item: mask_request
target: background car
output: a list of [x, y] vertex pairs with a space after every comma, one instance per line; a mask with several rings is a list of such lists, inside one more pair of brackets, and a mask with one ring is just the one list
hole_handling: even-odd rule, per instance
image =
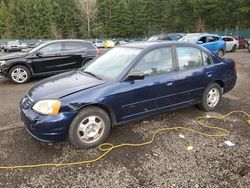
[[176, 41], [183, 37], [185, 35], [181, 33], [171, 33], [169, 34], [159, 34], [151, 36], [148, 40], [149, 41]]
[[22, 53], [12, 54], [0, 57], [0, 76], [8, 78], [15, 83], [19, 84], [24, 83], [29, 81], [31, 77], [35, 76], [48, 75], [59, 73], [79, 68], [87, 62], [95, 57], [101, 53], [91, 42], [87, 42], [82, 40], [57, 40], [46, 42], [36, 47], [26, 53]]
[[133, 120], [138, 120], [159, 113], [174, 109], [197, 104], [202, 110], [209, 111], [215, 110], [219, 103], [223, 94], [227, 93], [235, 86], [236, 80], [235, 62], [231, 59], [222, 59], [210, 52], [206, 49], [194, 44], [174, 42], [160, 42], [156, 43], [148, 42], [141, 42], [128, 44], [111, 49], [88, 64], [78, 71], [73, 71], [55, 76], [42, 81], [33, 86], [27, 93], [20, 103], [21, 114], [21, 118], [25, 124], [27, 131], [35, 138], [41, 141], [50, 142], [62, 141], [68, 137], [75, 148], [88, 148], [95, 147], [102, 143], [108, 136], [112, 126], [123, 124]]
[[27, 49], [29, 46], [25, 43], [21, 43], [22, 50], [23, 49]]
[[235, 52], [236, 50], [239, 46], [239, 41], [234, 38], [230, 36], [222, 36], [222, 39], [225, 41], [226, 45], [226, 51], [228, 51]]
[[4, 47], [4, 52], [17, 52], [22, 50], [22, 48], [21, 43], [17, 40], [15, 41], [8, 41]]
[[104, 44], [102, 39], [95, 39], [93, 42], [96, 47], [99, 48], [104, 48]]
[[198, 44], [208, 49], [212, 52], [216, 54], [220, 57], [223, 57], [226, 52], [226, 45], [225, 43], [219, 35], [206, 33], [191, 33], [193, 34], [188, 34], [179, 40], [180, 41], [185, 42], [189, 42]]
[[106, 40], [103, 42], [104, 48], [111, 48], [115, 47], [115, 42], [111, 40]]
[[246, 40], [243, 36], [237, 35], [233, 37], [235, 38], [235, 39], [239, 41], [239, 48], [248, 48], [249, 45], [248, 40]]

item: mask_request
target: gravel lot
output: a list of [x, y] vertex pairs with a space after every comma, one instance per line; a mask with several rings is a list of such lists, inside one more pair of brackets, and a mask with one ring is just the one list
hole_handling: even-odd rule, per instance
[[[210, 122], [231, 130], [230, 137], [210, 138], [191, 133], [174, 131], [160, 134], [153, 144], [138, 148], [121, 148], [113, 151], [103, 159], [93, 164], [64, 167], [53, 167], [26, 169], [0, 170], [0, 187], [175, 187], [192, 188], [207, 187], [211, 188], [224, 187], [236, 188], [241, 187], [249, 187], [250, 183], [250, 128], [247, 124], [243, 115], [234, 115], [224, 121], [216, 121]], [[25, 130], [19, 116], [18, 104], [20, 99], [29, 88], [40, 79], [35, 79], [30, 83], [22, 85], [15, 85], [5, 80], [0, 80], [0, 136], [2, 140], [0, 144], [0, 165], [21, 165], [41, 163], [62, 163], [95, 158], [102, 153], [98, 149], [82, 150], [75, 150], [68, 142], [49, 145], [41, 143], [31, 138]], [[194, 121], [194, 117], [206, 114], [195, 107], [189, 107], [182, 109], [165, 113], [137, 122], [113, 129], [108, 141], [115, 144], [127, 142], [136, 143], [146, 141], [151, 132], [159, 128], [179, 125], [202, 130]], [[220, 105], [216, 111], [208, 114], [221, 115], [237, 109], [246, 111], [250, 114], [250, 53], [245, 50], [239, 50], [235, 53], [228, 53], [225, 57], [233, 57], [237, 62], [238, 80], [235, 89], [224, 96]], [[236, 146], [230, 147], [225, 144], [226, 139], [232, 141]], [[191, 151], [187, 150], [188, 145], [195, 147]], [[185, 138], [179, 138], [180, 133], [184, 134]]]

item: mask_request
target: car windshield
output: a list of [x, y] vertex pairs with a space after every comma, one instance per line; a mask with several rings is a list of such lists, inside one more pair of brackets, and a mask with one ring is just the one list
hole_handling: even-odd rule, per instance
[[198, 40], [198, 36], [184, 36], [184, 37], [179, 39], [179, 41], [188, 42], [192, 42], [193, 43], [197, 41]]
[[11, 45], [19, 45], [19, 42], [17, 41], [10, 41], [6, 44]]
[[182, 36], [177, 34], [169, 34], [169, 37], [173, 40], [180, 40], [178, 39], [182, 38]]
[[148, 41], [155, 41], [159, 40], [160, 37], [158, 36], [153, 36], [149, 38]]
[[115, 48], [110, 50], [105, 53], [97, 58], [93, 60], [84, 66], [80, 71], [84, 73], [89, 74], [98, 78], [106, 80], [115, 80], [129, 65], [141, 51], [142, 49], [135, 48], [117, 47]]

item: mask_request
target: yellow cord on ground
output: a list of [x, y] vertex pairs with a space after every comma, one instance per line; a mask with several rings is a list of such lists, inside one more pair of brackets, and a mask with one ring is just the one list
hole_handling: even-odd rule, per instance
[[225, 115], [221, 116], [201, 116], [196, 118], [196, 122], [203, 127], [211, 130], [215, 130], [221, 132], [216, 134], [211, 134], [198, 131], [197, 130], [181, 126], [172, 127], [168, 128], [161, 128], [153, 132], [152, 135], [151, 139], [145, 142], [136, 144], [130, 143], [126, 143], [115, 145], [108, 143], [101, 144], [98, 149], [104, 153], [100, 155], [100, 156], [94, 159], [74, 162], [62, 163], [50, 163], [38, 164], [28, 165], [8, 166], [0, 166], [0, 169], [17, 169], [25, 168], [46, 167], [51, 167], [68, 166], [94, 163], [98, 161], [104, 157], [113, 150], [118, 148], [125, 147], [139, 147], [151, 144], [155, 139], [156, 135], [161, 132], [175, 130], [182, 130], [192, 132], [201, 135], [209, 137], [222, 137], [230, 135], [230, 131], [226, 129], [219, 127], [211, 125], [207, 125], [201, 121], [203, 120], [210, 119], [214, 119], [223, 120], [227, 117], [235, 113], [240, 113], [245, 115], [249, 118], [247, 121], [247, 123], [250, 119], [250, 114], [244, 111], [231, 111], [231, 112]]

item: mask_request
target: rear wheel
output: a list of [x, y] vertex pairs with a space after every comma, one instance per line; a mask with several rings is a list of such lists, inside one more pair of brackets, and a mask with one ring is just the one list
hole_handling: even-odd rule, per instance
[[109, 116], [105, 111], [100, 108], [96, 107], [87, 107], [83, 109], [82, 109], [76, 117], [72, 122], [69, 128], [69, 139], [72, 145], [77, 149], [86, 149], [90, 148], [95, 147], [102, 143], [109, 135], [111, 127], [111, 122]]
[[234, 52], [236, 51], [237, 47], [238, 46], [234, 45], [231, 51]]
[[19, 65], [12, 67], [9, 72], [9, 78], [10, 78], [12, 82], [19, 84], [22, 84], [28, 82], [30, 80], [31, 76], [30, 70], [24, 66], [20, 65]]
[[199, 106], [199, 108], [205, 111], [211, 111], [215, 110], [219, 103], [221, 99], [222, 94], [222, 90], [221, 86], [216, 83], [212, 83], [206, 88], [203, 94], [201, 102], [198, 106]]

